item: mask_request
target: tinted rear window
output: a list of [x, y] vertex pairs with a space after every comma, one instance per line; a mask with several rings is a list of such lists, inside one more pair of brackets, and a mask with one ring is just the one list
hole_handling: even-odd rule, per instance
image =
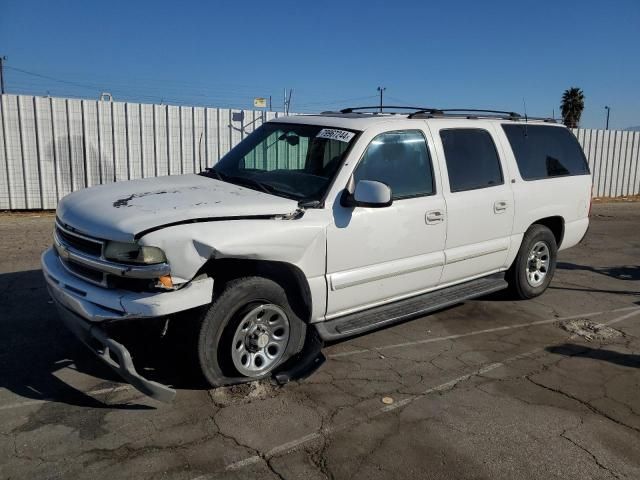
[[564, 128], [540, 125], [503, 125], [502, 127], [506, 134], [516, 159], [522, 178], [526, 180], [532, 180], [552, 177], [589, 174], [589, 169], [581, 148], [576, 138], [568, 129]]
[[451, 192], [457, 192], [489, 187], [503, 184], [503, 178], [500, 163], [495, 145], [490, 135], [486, 130], [478, 129], [442, 129], [440, 135], [444, 150]]

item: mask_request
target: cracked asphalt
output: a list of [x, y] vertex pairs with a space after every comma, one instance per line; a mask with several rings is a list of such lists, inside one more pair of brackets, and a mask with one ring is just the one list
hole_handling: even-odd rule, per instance
[[[149, 376], [175, 384], [179, 390], [174, 405], [158, 404], [129, 387], [89, 353], [59, 324], [39, 269], [39, 254], [51, 243], [52, 214], [0, 214], [0, 410], [0, 478], [183, 479], [237, 478], [286, 479], [467, 478], [484, 479], [552, 478], [575, 479], [640, 478], [640, 203], [595, 204], [590, 231], [581, 246], [560, 253], [557, 275], [546, 293], [535, 300], [514, 302], [497, 294], [323, 349], [328, 361], [308, 379], [281, 387], [265, 382], [208, 391], [188, 374], [180, 352], [169, 343], [143, 338], [137, 360]], [[598, 333], [587, 338], [583, 331]]]

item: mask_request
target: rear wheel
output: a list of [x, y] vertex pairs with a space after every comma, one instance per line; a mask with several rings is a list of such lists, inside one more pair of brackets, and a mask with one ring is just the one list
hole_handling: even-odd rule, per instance
[[272, 280], [261, 277], [245, 277], [228, 283], [209, 308], [204, 316], [200, 329], [198, 347], [199, 362], [202, 372], [209, 383], [213, 386], [218, 386], [267, 377], [290, 357], [302, 349], [306, 330], [306, 325], [290, 306], [286, 293], [282, 286]]
[[507, 274], [511, 292], [518, 299], [529, 299], [541, 295], [546, 289], [551, 281], [555, 271], [557, 252], [557, 247], [554, 235], [549, 228], [543, 225], [535, 224], [530, 227], [525, 234], [517, 256]]

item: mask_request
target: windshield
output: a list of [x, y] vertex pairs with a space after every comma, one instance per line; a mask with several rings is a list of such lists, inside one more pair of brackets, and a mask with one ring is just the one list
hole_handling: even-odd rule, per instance
[[341, 165], [343, 157], [355, 138], [357, 132], [341, 129], [334, 129], [310, 125], [275, 123], [266, 123], [257, 129], [228, 153], [212, 168], [203, 173], [204, 175], [304, 202], [321, 201], [335, 174]]

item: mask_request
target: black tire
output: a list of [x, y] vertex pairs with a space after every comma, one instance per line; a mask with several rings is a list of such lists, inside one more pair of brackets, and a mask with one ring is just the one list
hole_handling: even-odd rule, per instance
[[[533, 224], [525, 233], [517, 256], [507, 273], [507, 278], [511, 295], [518, 299], [530, 299], [541, 295], [547, 288], [553, 277], [556, 268], [557, 252], [557, 246], [555, 237], [549, 228], [543, 225], [537, 224]], [[544, 277], [539, 285], [532, 285], [529, 280], [528, 273], [530, 269], [529, 256], [535, 245], [540, 245], [540, 241], [547, 246], [549, 260]]]
[[[249, 381], [268, 377], [293, 355], [299, 352], [303, 347], [306, 333], [306, 324], [290, 305], [284, 288], [273, 280], [262, 277], [245, 277], [230, 281], [205, 312], [200, 327], [198, 342], [198, 357], [201, 370], [208, 383], [214, 387]], [[233, 337], [244, 315], [251, 309], [263, 304], [273, 304], [280, 308], [286, 315], [289, 325], [289, 338], [281, 358], [266, 372], [258, 376], [247, 376], [240, 373], [234, 365], [232, 357], [232, 344]]]

